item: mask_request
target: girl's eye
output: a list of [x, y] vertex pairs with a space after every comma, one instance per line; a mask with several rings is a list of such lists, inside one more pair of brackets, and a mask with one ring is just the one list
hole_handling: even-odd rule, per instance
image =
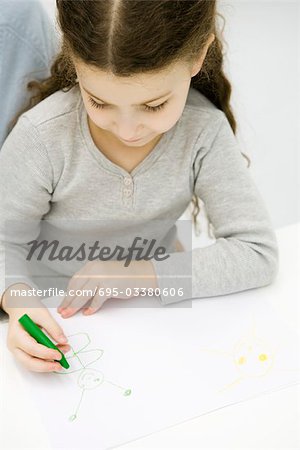
[[147, 111], [151, 111], [153, 112], [158, 111], [164, 108], [165, 104], [166, 105], [168, 101], [167, 99], [165, 102], [157, 106], [153, 107], [151, 107], [147, 105], [145, 105], [145, 110]]
[[[165, 102], [160, 105], [153, 107], [151, 107], [147, 105], [145, 105], [145, 109], [146, 111], [155, 112], [161, 110], [167, 104], [168, 100], [165, 101]], [[104, 109], [105, 107], [105, 105], [104, 104], [100, 104], [96, 102], [95, 102], [93, 98], [89, 97], [89, 100], [93, 107], [97, 108], [98, 109]]]

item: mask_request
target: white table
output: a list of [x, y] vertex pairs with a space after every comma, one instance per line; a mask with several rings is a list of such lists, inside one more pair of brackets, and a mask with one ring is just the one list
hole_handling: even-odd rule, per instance
[[[300, 449], [300, 384], [261, 396], [254, 399], [218, 410], [148, 436], [118, 447], [124, 449], [173, 449], [177, 448], [218, 449], [278, 449]], [[30, 448], [46, 449], [51, 448], [48, 443], [47, 435], [40, 421], [39, 416], [30, 397], [24, 388], [23, 382], [15, 366], [4, 361], [3, 353], [0, 349], [0, 449], [22, 448]], [[300, 319], [300, 309], [298, 305], [300, 298], [299, 279], [300, 275], [299, 250], [300, 223], [277, 229], [276, 233], [278, 238], [280, 254], [280, 267], [278, 277], [273, 284], [261, 290], [257, 289], [257, 294], [263, 298], [267, 291], [269, 297], [272, 292], [272, 304], [292, 329], [299, 330]], [[0, 333], [4, 330], [0, 322]]]

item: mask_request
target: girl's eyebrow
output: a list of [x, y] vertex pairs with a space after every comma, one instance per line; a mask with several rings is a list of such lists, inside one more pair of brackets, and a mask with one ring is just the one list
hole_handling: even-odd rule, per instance
[[[170, 91], [165, 94], [155, 99], [148, 100], [141, 104], [142, 105], [146, 103], [149, 103], [163, 98], [172, 93], [172, 91]], [[109, 104], [109, 103], [104, 100], [101, 99], [91, 93], [85, 88], [82, 86], [83, 89], [91, 96], [100, 101], [104, 103]], [[136, 105], [131, 105], [134, 106], [138, 106]], [[112, 106], [114, 106], [113, 104]]]

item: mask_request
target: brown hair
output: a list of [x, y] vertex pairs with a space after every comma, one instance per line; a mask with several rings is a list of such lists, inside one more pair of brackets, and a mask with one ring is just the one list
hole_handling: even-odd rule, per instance
[[[191, 65], [197, 60], [211, 33], [215, 34], [215, 39], [209, 47], [201, 69], [191, 80], [191, 86], [207, 97], [216, 107], [224, 112], [233, 131], [236, 135], [236, 122], [230, 105], [231, 85], [223, 71], [223, 50], [222, 39], [219, 34], [217, 20], [218, 16], [225, 20], [216, 10], [216, 0], [56, 0], [58, 20], [62, 33], [62, 48], [51, 67], [51, 75], [43, 81], [31, 81], [26, 85], [29, 90], [36, 89], [37, 93], [32, 96], [26, 108], [19, 112], [12, 124], [13, 126], [21, 114], [58, 90], [69, 91], [77, 82], [77, 75], [72, 61], [74, 57], [90, 65], [119, 77], [128, 77], [142, 73], [153, 73], [161, 71], [178, 62], [186, 62]], [[194, 207], [192, 212], [193, 222], [197, 234], [197, 216], [200, 211], [198, 197], [194, 194], [192, 200]], [[250, 167], [250, 159], [243, 152], [242, 154], [247, 160]]]

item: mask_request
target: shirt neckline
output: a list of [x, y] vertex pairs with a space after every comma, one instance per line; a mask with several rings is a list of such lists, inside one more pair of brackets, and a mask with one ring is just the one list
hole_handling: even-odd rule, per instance
[[149, 154], [130, 172], [113, 162], [103, 154], [94, 142], [89, 129], [88, 121], [88, 117], [81, 95], [80, 96], [80, 103], [78, 111], [79, 113], [79, 121], [83, 137], [87, 148], [92, 155], [97, 161], [103, 167], [117, 175], [133, 177], [139, 173], [148, 169], [156, 159], [160, 157], [163, 152], [166, 151], [166, 146], [173, 136], [177, 123], [169, 130], [165, 132], [157, 144], [153, 148]]

